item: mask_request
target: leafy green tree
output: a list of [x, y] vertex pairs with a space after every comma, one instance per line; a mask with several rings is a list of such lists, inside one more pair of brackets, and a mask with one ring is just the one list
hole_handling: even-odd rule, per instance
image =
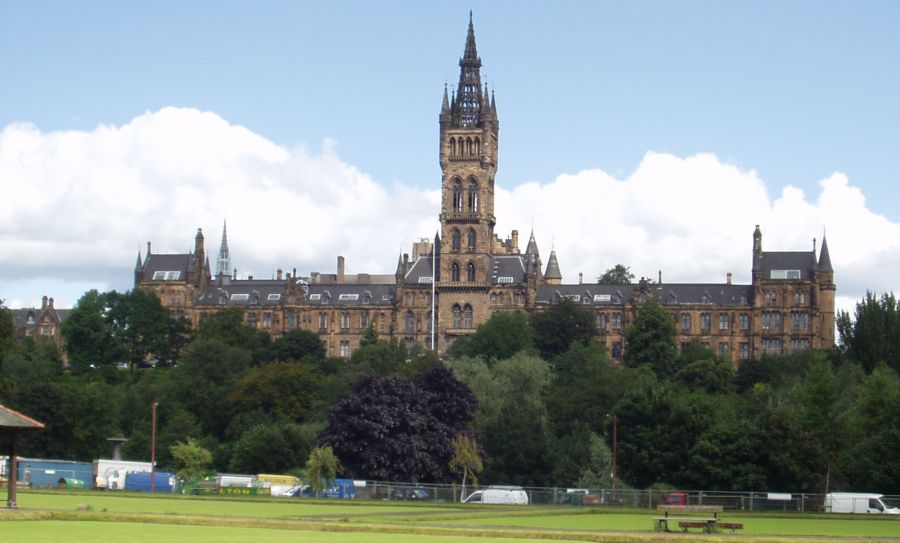
[[125, 359], [126, 355], [123, 343], [116, 339], [106, 317], [108, 306], [107, 295], [91, 289], [80, 298], [61, 327], [61, 333], [66, 343], [70, 365], [76, 373], [86, 372], [93, 367], [100, 367], [114, 364]]
[[589, 344], [595, 336], [594, 315], [591, 310], [578, 305], [570, 300], [565, 299], [551, 306], [545, 311], [531, 314], [531, 323], [534, 330], [534, 345], [542, 358], [549, 361], [559, 354], [568, 350], [572, 343]]
[[379, 340], [372, 344], [360, 347], [353, 352], [350, 359], [350, 367], [353, 374], [357, 376], [372, 374], [384, 376], [398, 374], [402, 371], [407, 359], [407, 351], [395, 338], [389, 341]]
[[210, 466], [212, 462], [212, 454], [206, 449], [201, 446], [199, 442], [192, 438], [188, 437], [184, 442], [177, 442], [169, 448], [172, 457], [178, 470], [177, 475], [181, 480], [188, 481], [195, 480], [204, 474]]
[[241, 473], [274, 473], [296, 471], [301, 468], [315, 444], [314, 426], [283, 422], [275, 424], [258, 425], [245, 432], [234, 445], [228, 463], [228, 469]]
[[571, 433], [564, 435], [556, 441], [554, 447], [552, 480], [557, 484], [593, 488], [609, 488], [611, 484], [611, 475], [612, 453], [604, 437], [592, 431], [584, 424], [579, 424], [572, 429]]
[[571, 433], [576, 426], [585, 425], [592, 431], [602, 432], [606, 417], [621, 397], [628, 385], [623, 382], [621, 369], [612, 366], [609, 356], [601, 346], [594, 344], [586, 345], [575, 343], [565, 352], [556, 357], [552, 365], [554, 377], [546, 395], [546, 407], [557, 436]]
[[370, 324], [364, 333], [360, 341], [360, 346], [362, 347], [375, 344], [378, 340], [378, 334], [373, 324]]
[[239, 308], [227, 308], [211, 314], [201, 321], [195, 333], [195, 340], [216, 340], [222, 342], [231, 347], [240, 348], [251, 354], [254, 363], [259, 363], [265, 360], [271, 339], [267, 332], [255, 328], [245, 323], [243, 311]]
[[630, 267], [627, 267], [621, 264], [616, 264], [614, 267], [607, 270], [598, 278], [598, 283], [608, 285], [627, 285], [631, 283], [635, 276], [630, 270]]
[[766, 474], [759, 461], [759, 453], [764, 450], [765, 437], [758, 434], [755, 427], [748, 420], [728, 420], [716, 424], [703, 433], [691, 449], [687, 458], [689, 477], [698, 482], [702, 482], [704, 488], [723, 491], [750, 491], [754, 489], [766, 487]]
[[14, 382], [11, 376], [7, 371], [7, 360], [14, 345], [15, 337], [15, 327], [11, 312], [4, 305], [0, 299], [0, 401], [9, 403], [7, 399], [11, 396]]
[[845, 311], [839, 311], [837, 325], [840, 341], [848, 356], [860, 362], [867, 372], [871, 372], [880, 363], [884, 363], [896, 371], [900, 371], [900, 308], [893, 293], [877, 296], [873, 293], [867, 292], [865, 298], [856, 304], [854, 319]]
[[698, 339], [694, 338], [681, 350], [676, 367], [680, 368], [674, 378], [690, 390], [702, 390], [712, 394], [720, 394], [730, 392], [734, 387], [735, 374], [731, 362], [722, 359], [712, 350], [703, 345]]
[[670, 315], [654, 300], [648, 300], [638, 311], [633, 323], [628, 326], [625, 331], [626, 347], [624, 355], [624, 364], [629, 367], [639, 367], [644, 366], [649, 368], [662, 378], [671, 378], [675, 373], [676, 369], [677, 349], [675, 340], [676, 334], [676, 326]]
[[270, 361], [277, 360], [298, 362], [305, 359], [317, 361], [324, 360], [326, 356], [325, 345], [317, 333], [298, 329], [286, 333], [273, 341], [266, 350], [266, 359]]
[[475, 334], [457, 339], [451, 346], [449, 352], [451, 357], [467, 356], [471, 357], [480, 356], [489, 364], [493, 364], [497, 360], [509, 358], [519, 352], [533, 349], [534, 341], [534, 333], [525, 314], [516, 312], [514, 313], [496, 313], [487, 321], [479, 327]]
[[340, 464], [331, 446], [324, 447], [316, 447], [311, 450], [305, 466], [305, 474], [311, 488], [317, 497], [325, 487], [330, 487], [335, 479], [340, 468]]
[[112, 291], [105, 294], [106, 302], [106, 322], [114, 339], [120, 344], [120, 348], [132, 368], [148, 362], [151, 355], [168, 355], [170, 334], [173, 325], [169, 314], [156, 295], [139, 288], [135, 289], [123, 294]]
[[262, 366], [254, 368], [237, 381], [229, 395], [228, 400], [233, 413], [238, 413], [258, 409], [276, 419], [283, 418], [298, 422], [302, 422], [308, 419], [316, 407], [320, 379], [311, 365], [303, 363], [278, 361], [272, 361]]
[[467, 435], [463, 434], [459, 434], [454, 437], [452, 444], [453, 448], [453, 456], [449, 463], [450, 470], [455, 473], [461, 473], [461, 497], [465, 498], [467, 481], [471, 477], [472, 485], [477, 487], [478, 483], [478, 476], [484, 469], [483, 462], [476, 441]]

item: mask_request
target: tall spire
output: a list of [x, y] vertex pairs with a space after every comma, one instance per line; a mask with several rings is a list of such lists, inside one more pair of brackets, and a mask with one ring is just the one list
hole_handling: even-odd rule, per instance
[[227, 220], [223, 220], [223, 230], [221, 243], [217, 260], [217, 270], [216, 274], [217, 276], [230, 274], [231, 264], [228, 244], [227, 239]]
[[552, 249], [550, 255], [545, 273], [543, 277], [544, 281], [548, 284], [561, 284], [562, 277], [556, 254], [555, 249]]
[[474, 27], [470, 10], [470, 18], [463, 57], [459, 60], [460, 74], [456, 95], [455, 107], [453, 109], [453, 125], [457, 127], [475, 127], [480, 126], [483, 95], [480, 74], [481, 60], [478, 56], [475, 40]]
[[820, 271], [827, 272], [834, 272], [832, 265], [830, 261], [830, 256], [827, 244], [827, 240], [824, 234], [823, 235], [821, 250], [818, 262], [818, 267]]

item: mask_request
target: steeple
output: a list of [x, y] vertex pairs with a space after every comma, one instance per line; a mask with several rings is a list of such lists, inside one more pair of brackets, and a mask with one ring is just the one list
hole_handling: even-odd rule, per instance
[[481, 60], [478, 56], [475, 40], [474, 28], [471, 10], [470, 18], [463, 57], [459, 60], [460, 74], [452, 116], [452, 125], [456, 127], [473, 128], [481, 125], [482, 103], [483, 98], [480, 74]]
[[555, 251], [555, 249], [552, 249], [548, 262], [546, 270], [543, 277], [545, 284], [556, 285], [561, 284], [562, 277]]
[[538, 248], [534, 234], [532, 230], [526, 250], [525, 254], [531, 256], [529, 255], [534, 255], [539, 259], [540, 257]]
[[134, 286], [137, 287], [139, 286], [143, 273], [142, 274], [143, 267], [140, 249], [138, 252], [136, 263], [134, 270]]
[[827, 244], [827, 239], [823, 233], [822, 245], [818, 261], [818, 267], [820, 271], [833, 273], [834, 270], [830, 261], [830, 256]]
[[229, 275], [231, 268], [231, 263], [227, 238], [227, 221], [223, 219], [223, 227], [222, 238], [217, 259], [217, 270], [216, 275], [218, 276]]

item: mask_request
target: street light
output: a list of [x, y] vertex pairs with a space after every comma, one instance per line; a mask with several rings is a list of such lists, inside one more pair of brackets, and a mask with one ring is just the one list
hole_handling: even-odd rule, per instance
[[154, 402], [152, 405], [151, 416], [152, 420], [151, 437], [151, 466], [150, 489], [151, 495], [154, 491], [155, 487], [155, 460], [156, 438], [157, 416], [157, 412], [158, 402]]

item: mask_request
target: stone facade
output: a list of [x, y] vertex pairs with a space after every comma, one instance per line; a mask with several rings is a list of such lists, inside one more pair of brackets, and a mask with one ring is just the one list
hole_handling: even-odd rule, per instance
[[731, 276], [722, 284], [670, 284], [645, 280], [630, 285], [563, 284], [557, 255], [553, 250], [544, 269], [533, 232], [524, 253], [520, 251], [517, 230], [503, 240], [494, 231], [495, 178], [499, 160], [499, 123], [495, 98], [482, 83], [473, 25], [470, 19], [457, 88], [451, 91], [445, 87], [439, 118], [439, 159], [442, 175], [441, 230], [434, 240], [422, 239], [413, 244], [412, 256], [400, 255], [394, 275], [344, 274], [344, 257], [338, 257], [336, 274], [311, 273], [307, 278], [279, 270], [274, 280], [242, 279], [227, 270], [230, 260], [224, 228], [216, 276], [211, 275], [202, 232], [197, 233], [192, 254], [155, 254], [148, 243], [146, 257], [138, 255], [134, 285], [155, 292], [174, 314], [186, 317], [195, 325], [211, 313], [226, 307], [242, 307], [247, 322], [276, 336], [297, 328], [317, 332], [326, 343], [330, 355], [347, 357], [357, 347], [364, 331], [372, 325], [380, 336], [444, 352], [456, 337], [472, 333], [495, 312], [536, 312], [567, 298], [594, 311], [600, 338], [616, 359], [622, 356], [624, 328], [634, 319], [640, 305], [655, 298], [676, 320], [682, 344], [696, 337], [734, 364], [764, 352], [781, 353], [812, 348], [830, 348], [834, 341], [834, 281], [826, 240], [819, 251], [764, 252], [758, 225], [753, 233], [752, 282], [748, 285], [732, 285]]

